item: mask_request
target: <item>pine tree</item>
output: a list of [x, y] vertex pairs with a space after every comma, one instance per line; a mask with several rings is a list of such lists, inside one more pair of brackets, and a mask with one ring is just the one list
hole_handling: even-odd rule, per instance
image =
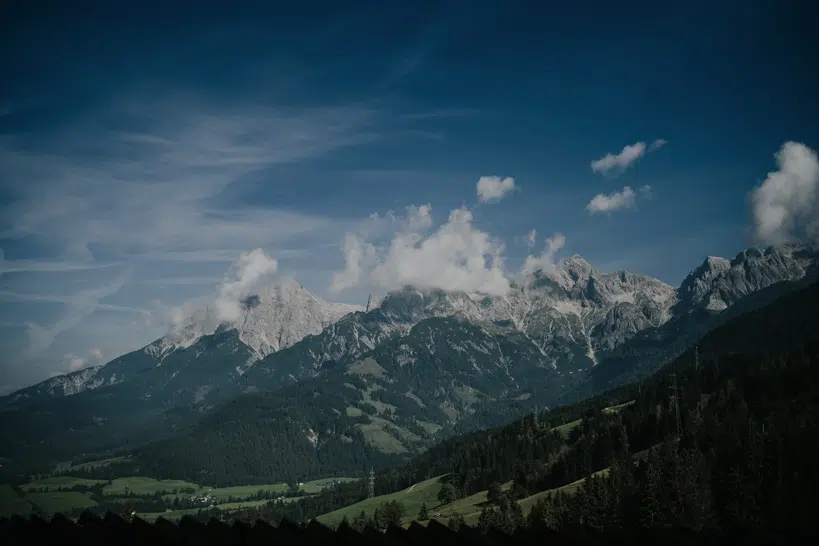
[[421, 521], [425, 521], [429, 519], [429, 515], [428, 510], [426, 503], [422, 503], [418, 516], [418, 520]]
[[438, 500], [443, 504], [448, 504], [457, 499], [457, 492], [453, 484], [449, 483], [442, 484], [442, 486], [438, 494]]
[[487, 492], [487, 501], [490, 503], [497, 503], [503, 495], [503, 492], [500, 483], [494, 480], [489, 486]]
[[447, 526], [450, 529], [457, 532], [463, 524], [465, 526], [465, 520], [462, 514], [458, 512], [454, 512], [448, 521]]

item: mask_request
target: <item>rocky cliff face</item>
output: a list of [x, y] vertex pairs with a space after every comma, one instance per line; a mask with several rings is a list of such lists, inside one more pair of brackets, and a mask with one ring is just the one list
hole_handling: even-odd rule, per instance
[[704, 308], [716, 311], [724, 310], [742, 298], [752, 293], [782, 281], [794, 281], [803, 278], [817, 263], [817, 253], [805, 247], [788, 245], [771, 247], [766, 249], [750, 248], [741, 252], [732, 260], [716, 257], [709, 257], [685, 279], [678, 290], [680, 305], [676, 312], [684, 312], [694, 308]]

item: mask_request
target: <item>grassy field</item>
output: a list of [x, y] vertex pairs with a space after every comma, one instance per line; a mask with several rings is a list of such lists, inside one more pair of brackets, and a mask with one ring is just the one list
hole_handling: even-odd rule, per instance
[[[289, 488], [288, 484], [282, 483], [273, 484], [238, 486], [219, 488], [202, 487], [194, 484], [189, 484], [189, 486], [196, 486], [196, 495], [207, 495], [212, 497], [218, 502], [224, 502], [231, 498], [236, 499], [246, 499], [255, 495], [260, 491], [267, 493], [282, 494], [286, 492]], [[300, 486], [300, 490], [309, 495], [315, 494], [336, 482], [344, 482], [355, 481], [359, 478], [341, 477], [336, 478], [327, 478], [305, 482]], [[181, 493], [176, 495], [172, 494], [163, 495], [164, 498], [169, 499], [176, 497], [186, 497], [191, 495]]]
[[361, 478], [345, 477], [336, 477], [334, 478], [327, 478], [305, 482], [300, 488], [303, 491], [308, 494], [315, 494], [336, 482], [344, 483], [358, 481]]
[[[467, 523], [472, 524], [476, 523], [483, 505], [486, 503], [486, 491], [482, 491], [470, 496], [455, 501], [447, 505], [441, 505], [437, 498], [438, 493], [441, 487], [441, 475], [418, 483], [404, 490], [397, 492], [368, 499], [318, 517], [318, 521], [326, 525], [333, 527], [337, 526], [345, 516], [350, 520], [362, 512], [370, 516], [380, 504], [388, 501], [395, 500], [403, 504], [406, 512], [402, 522], [407, 525], [416, 519], [422, 504], [426, 503], [430, 516], [444, 523], [457, 512], [463, 515]], [[502, 489], [506, 490], [511, 486], [511, 482], [502, 485]]]
[[82, 487], [89, 488], [101, 483], [106, 483], [106, 480], [98, 480], [88, 479], [66, 476], [57, 476], [55, 477], [45, 478], [33, 481], [21, 487], [26, 492], [37, 489], [45, 489], [52, 491], [63, 489], [69, 489], [73, 487]]
[[[406, 512], [403, 522], [406, 526], [415, 520], [422, 504], [426, 503], [431, 518], [445, 523], [456, 513], [461, 514], [468, 525], [475, 525], [486, 502], [486, 490], [455, 501], [447, 505], [440, 505], [437, 496], [441, 486], [440, 476], [419, 483], [405, 490], [365, 500], [318, 517], [319, 521], [329, 526], [337, 526], [344, 517], [351, 519], [363, 511], [370, 516], [378, 506], [384, 502], [396, 500], [404, 505]], [[526, 516], [538, 500], [549, 494], [559, 491], [566, 493], [573, 493], [583, 484], [584, 478], [558, 488], [537, 493], [518, 501]], [[582, 418], [553, 428], [565, 437], [575, 428], [581, 424]], [[613, 413], [631, 405], [633, 401], [605, 408], [604, 412]], [[635, 460], [644, 458], [650, 450], [646, 450], [632, 455]], [[502, 484], [502, 490], [508, 490], [513, 483], [509, 482]], [[604, 475], [608, 473], [608, 469], [602, 469], [594, 475]]]
[[[142, 519], [149, 522], [161, 517], [170, 520], [174, 520], [179, 519], [186, 515], [194, 515], [202, 509], [200, 508], [189, 509], [152, 513], [142, 513], [136, 514]], [[265, 500], [261, 501], [247, 501], [221, 504], [214, 507], [224, 512], [229, 512], [245, 508], [250, 508], [262, 506], [270, 501]]]
[[423, 502], [430, 508], [439, 504], [437, 496], [441, 486], [440, 476], [413, 485], [405, 490], [364, 500], [360, 502], [323, 515], [317, 518], [319, 522], [329, 526], [337, 526], [345, 516], [350, 520], [363, 511], [370, 516], [381, 503], [392, 500], [396, 500], [402, 503], [407, 511], [406, 515], [411, 520], [417, 515]]
[[552, 430], [558, 432], [562, 435], [564, 439], [568, 437], [572, 430], [578, 426], [582, 423], [582, 419], [578, 419], [553, 428]]
[[[559, 432], [564, 438], [568, 438], [571, 431], [582, 423], [582, 419], [578, 419], [553, 428], [552, 430]], [[633, 404], [634, 400], [625, 403], [605, 408], [602, 411], [609, 414], [616, 413]]]
[[127, 477], [116, 479], [102, 489], [105, 496], [126, 496], [129, 494], [134, 494], [138, 496], [148, 496], [158, 493], [171, 493], [176, 490], [190, 489], [197, 492], [203, 489], [197, 484], [187, 482], [180, 480], [157, 480], [152, 478], [142, 477]]
[[603, 409], [603, 412], [611, 414], [612, 413], [616, 413], [627, 407], [632, 405], [636, 401], [632, 400], [625, 403], [613, 406], [608, 407]]
[[26, 499], [22, 497], [9, 485], [0, 485], [0, 517], [9, 517], [16, 514], [21, 515], [29, 515], [32, 510], [32, 506]]
[[114, 457], [111, 458], [75, 464], [68, 462], [59, 463], [55, 470], [59, 472], [78, 470], [85, 470], [100, 467], [107, 466], [114, 463], [124, 461], [126, 457]]
[[[462, 515], [469, 526], [477, 524], [481, 512], [487, 501], [487, 491], [485, 490], [442, 506], [436, 498], [441, 486], [440, 476], [419, 483], [402, 491], [373, 498], [343, 508], [318, 517], [318, 521], [332, 527], [337, 526], [345, 516], [350, 520], [363, 511], [370, 517], [378, 506], [384, 502], [396, 500], [404, 505], [406, 513], [401, 523], [407, 525], [416, 520], [422, 504], [426, 503], [431, 518], [446, 524], [450, 518], [457, 513]], [[526, 516], [536, 502], [546, 495], [558, 491], [570, 493], [576, 491], [584, 480], [580, 480], [553, 490], [544, 491], [518, 501]], [[506, 491], [511, 487], [512, 481], [501, 485], [502, 490]], [[605, 469], [596, 474], [604, 474], [609, 470]]]
[[[171, 500], [175, 497], [187, 498], [193, 494], [200, 496], [209, 495], [215, 500], [217, 509], [230, 511], [246, 507], [263, 505], [271, 500], [247, 500], [260, 491], [285, 494], [289, 486], [283, 483], [219, 488], [204, 487], [194, 483], [178, 480], [159, 480], [143, 477], [126, 477], [114, 480], [103, 488], [103, 493], [108, 501], [115, 503], [125, 503], [133, 500], [129, 495], [148, 497], [161, 492], [164, 498]], [[29, 515], [33, 506], [39, 507], [48, 515], [92, 507], [97, 504], [87, 492], [58, 491], [76, 486], [88, 487], [107, 482], [66, 476], [56, 476], [37, 480], [20, 487], [25, 492], [21, 497], [10, 485], [0, 485], [0, 517], [16, 514]], [[338, 477], [315, 480], [303, 483], [300, 488], [307, 495], [315, 494], [336, 482], [354, 481], [359, 478]], [[171, 518], [196, 512], [200, 509], [192, 509], [145, 516], [155, 518], [161, 515]], [[298, 496], [281, 499], [286, 502], [298, 501]], [[48, 492], [34, 493], [35, 489], [48, 489]], [[189, 489], [194, 493], [181, 493]]]
[[40, 508], [49, 516], [61, 512], [67, 512], [76, 509], [81, 509], [88, 508], [98, 505], [88, 493], [68, 491], [68, 492], [30, 493], [26, 494], [26, 499], [33, 504]]

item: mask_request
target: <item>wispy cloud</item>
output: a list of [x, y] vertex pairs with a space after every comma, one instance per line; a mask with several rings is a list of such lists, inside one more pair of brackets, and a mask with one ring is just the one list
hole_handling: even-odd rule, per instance
[[642, 141], [626, 146], [618, 153], [608, 153], [604, 156], [591, 162], [590, 165], [592, 171], [605, 175], [621, 172], [627, 168], [647, 153], [658, 149], [666, 144], [665, 139], [656, 139], [649, 145]]
[[[248, 207], [224, 208], [217, 199], [231, 185], [251, 174], [279, 164], [305, 160], [366, 141], [374, 136], [367, 129], [374, 120], [374, 112], [359, 107], [311, 109], [300, 111], [285, 109], [230, 110], [218, 112], [186, 109], [184, 115], [163, 110], [132, 110], [136, 114], [163, 119], [143, 131], [81, 131], [56, 138], [51, 153], [29, 151], [23, 146], [1, 150], [8, 166], [3, 182], [21, 196], [2, 210], [17, 231], [76, 254], [77, 249], [120, 259], [177, 254], [181, 257], [210, 259], [209, 252], [244, 249], [332, 227], [327, 219], [291, 211]], [[12, 264], [4, 263], [5, 270], [24, 267], [59, 268], [91, 266], [69, 262]], [[79, 141], [82, 145], [60, 144]]]
[[115, 294], [120, 290], [132, 273], [131, 269], [126, 269], [110, 284], [93, 289], [80, 292], [65, 300], [66, 309], [60, 319], [50, 326], [45, 327], [33, 322], [27, 323], [28, 345], [25, 351], [20, 357], [20, 362], [26, 362], [38, 357], [51, 346], [58, 335], [75, 327], [84, 319], [99, 309], [101, 300]]
[[[150, 300], [151, 286], [216, 285], [220, 276], [211, 277], [210, 264], [232, 261], [251, 248], [275, 249], [278, 256], [301, 257], [350, 228], [354, 223], [298, 210], [272, 207], [236, 197], [238, 188], [280, 183], [273, 172], [278, 166], [313, 160], [352, 146], [373, 142], [394, 130], [397, 117], [361, 103], [329, 107], [266, 106], [205, 102], [189, 96], [159, 100], [125, 100], [103, 106], [95, 115], [48, 132], [8, 134], [0, 138], [0, 188], [13, 198], [0, 206], [0, 298], [13, 301], [55, 303], [62, 313], [56, 320], [40, 317], [34, 308], [25, 316], [0, 315], [3, 322], [24, 322], [29, 342], [21, 354], [6, 354], [7, 363], [39, 362], [40, 374], [64, 366], [64, 354], [81, 355], [80, 349], [55, 351], [55, 341], [98, 311], [136, 313], [148, 321], [143, 329], [123, 328], [117, 341], [106, 340], [106, 355], [114, 344], [125, 352], [152, 340], [139, 336], [155, 335], [154, 311], [139, 306]], [[92, 271], [96, 288], [75, 293], [73, 279]], [[132, 281], [130, 271], [155, 272], [146, 283]], [[30, 247], [47, 251], [27, 256]], [[124, 298], [138, 303], [132, 306], [116, 300]]]
[[[95, 269], [116, 267], [124, 265], [122, 261], [105, 262], [93, 261], [88, 261], [84, 262], [63, 260], [33, 260], [29, 259], [11, 260], [4, 260], [4, 250], [0, 248], [0, 275], [11, 273], [50, 272], [56, 273], [74, 271], [81, 271]], [[0, 239], [4, 238], [0, 233]]]
[[[8, 290], [0, 290], [0, 300], [26, 302], [32, 302], [49, 303], [65, 305], [74, 305], [77, 301], [83, 297], [83, 293], [71, 295], [37, 294], [16, 292]], [[118, 305], [98, 302], [95, 309], [110, 311], [129, 313], [142, 313], [150, 311], [146, 308], [123, 305]], [[180, 284], [189, 284], [187, 283], [177, 283]]]

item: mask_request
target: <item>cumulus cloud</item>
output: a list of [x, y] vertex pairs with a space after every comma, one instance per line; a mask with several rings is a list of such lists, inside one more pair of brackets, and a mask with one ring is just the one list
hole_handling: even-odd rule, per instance
[[621, 191], [608, 194], [599, 194], [592, 198], [590, 202], [586, 205], [586, 210], [592, 214], [615, 211], [616, 210], [632, 207], [636, 201], [636, 193], [630, 186], [625, 186]]
[[592, 171], [605, 175], [616, 172], [621, 172], [642, 157], [649, 151], [653, 151], [661, 147], [667, 143], [664, 139], [656, 139], [649, 145], [642, 141], [626, 146], [617, 154], [612, 153], [608, 153], [601, 158], [592, 161], [590, 164]]
[[270, 278], [278, 272], [278, 261], [259, 248], [249, 252], [241, 253], [231, 266], [217, 288], [215, 294], [186, 301], [178, 306], [167, 306], [158, 301], [153, 302], [154, 312], [145, 317], [150, 323], [158, 318], [160, 323], [164, 324], [172, 337], [182, 335], [188, 326], [195, 324], [205, 330], [214, 329], [224, 323], [234, 323], [241, 318], [249, 303], [249, 299], [266, 283], [271, 282]]
[[516, 189], [515, 179], [511, 177], [502, 178], [498, 176], [481, 176], [476, 186], [477, 194], [480, 201], [486, 203], [499, 201], [508, 193]]
[[258, 283], [263, 279], [276, 273], [278, 269], [278, 263], [276, 259], [265, 254], [262, 249], [256, 249], [250, 252], [241, 254], [232, 267], [232, 276], [226, 276], [219, 288], [219, 292], [214, 304], [214, 308], [217, 320], [221, 322], [234, 322], [240, 318], [243, 312], [242, 301], [252, 294], [253, 289], [258, 287]]
[[770, 172], [760, 186], [751, 191], [750, 198], [756, 239], [764, 243], [777, 244], [800, 241], [815, 243], [819, 242], [819, 159], [815, 151], [803, 144], [790, 141], [784, 143], [775, 155], [778, 167], [777, 171]]
[[509, 281], [503, 270], [502, 243], [474, 226], [472, 212], [465, 208], [458, 208], [451, 211], [446, 222], [428, 234], [422, 231], [410, 220], [417, 209], [410, 207], [403, 227], [393, 234], [391, 240], [386, 244], [378, 245], [355, 233], [347, 233], [342, 246], [345, 262], [344, 269], [334, 274], [330, 290], [335, 293], [360, 285], [367, 285], [386, 290], [400, 289], [408, 284], [421, 289], [457, 290], [490, 294], [504, 294], [509, 288]]
[[536, 256], [530, 255], [526, 257], [521, 272], [522, 276], [526, 279], [531, 277], [536, 272], [541, 271], [549, 273], [554, 272], [557, 266], [557, 261], [556, 254], [566, 245], [566, 238], [562, 233], [557, 233], [547, 239], [541, 254]]
[[535, 229], [533, 229], [528, 233], [527, 238], [527, 245], [529, 248], [533, 248], [535, 246], [536, 242], [537, 233]]

